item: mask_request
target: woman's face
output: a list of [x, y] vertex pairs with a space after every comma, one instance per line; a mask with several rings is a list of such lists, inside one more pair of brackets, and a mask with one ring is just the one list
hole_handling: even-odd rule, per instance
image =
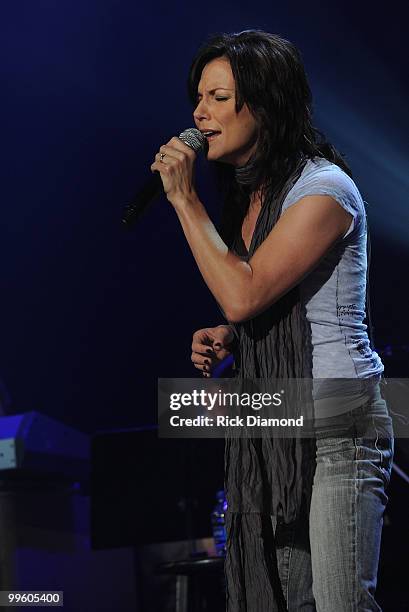
[[248, 161], [256, 146], [258, 131], [256, 121], [245, 103], [238, 114], [236, 110], [235, 83], [229, 60], [223, 57], [212, 60], [204, 67], [198, 87], [198, 103], [193, 115], [196, 126], [201, 132], [212, 131], [216, 134], [207, 136], [209, 147], [207, 159], [214, 161], [219, 161], [231, 164], [238, 167], [243, 166]]

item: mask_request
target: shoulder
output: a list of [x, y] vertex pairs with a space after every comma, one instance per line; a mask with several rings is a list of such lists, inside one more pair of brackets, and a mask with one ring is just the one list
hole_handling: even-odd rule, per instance
[[325, 159], [321, 158], [315, 158], [307, 162], [299, 178], [287, 195], [283, 203], [282, 212], [301, 199], [307, 196], [318, 195], [328, 195], [352, 216], [352, 221], [349, 229], [344, 238], [352, 232], [359, 222], [365, 215], [365, 207], [359, 191], [355, 183], [341, 168]]

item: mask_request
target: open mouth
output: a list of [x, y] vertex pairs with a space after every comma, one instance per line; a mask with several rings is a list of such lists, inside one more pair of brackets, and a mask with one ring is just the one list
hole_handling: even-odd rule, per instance
[[209, 141], [211, 141], [215, 139], [221, 132], [219, 131], [207, 130], [209, 131], [204, 131], [203, 134], [207, 139]]

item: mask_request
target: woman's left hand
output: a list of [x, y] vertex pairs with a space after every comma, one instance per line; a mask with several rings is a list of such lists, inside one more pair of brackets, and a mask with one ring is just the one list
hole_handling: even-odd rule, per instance
[[159, 151], [155, 157], [155, 161], [151, 166], [151, 172], [159, 171], [167, 198], [176, 210], [182, 207], [195, 195], [194, 180], [194, 164], [196, 157], [196, 153], [189, 146], [184, 143], [177, 137], [173, 137], [167, 144], [161, 146]]

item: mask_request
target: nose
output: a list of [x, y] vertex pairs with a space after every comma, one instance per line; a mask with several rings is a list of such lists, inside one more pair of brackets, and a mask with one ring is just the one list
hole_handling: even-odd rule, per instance
[[204, 100], [203, 97], [198, 103], [193, 113], [194, 120], [195, 120], [198, 125], [201, 121], [209, 119], [209, 113], [207, 105]]

